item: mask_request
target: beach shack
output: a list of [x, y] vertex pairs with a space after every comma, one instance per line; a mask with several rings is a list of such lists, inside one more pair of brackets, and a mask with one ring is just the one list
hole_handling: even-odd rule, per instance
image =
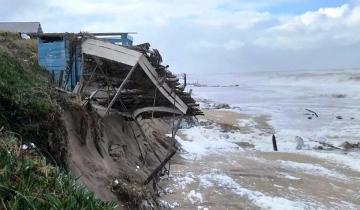
[[133, 46], [133, 40], [129, 33], [46, 33], [38, 36], [38, 64], [49, 71], [58, 90], [72, 93], [85, 103], [90, 103], [92, 107], [103, 114], [115, 112], [129, 119], [135, 119], [141, 121], [142, 118], [172, 116], [193, 116], [202, 114], [198, 104], [191, 96], [191, 92], [185, 92], [186, 82], [169, 71], [169, 65], [162, 65], [162, 57], [158, 50], [150, 48], [149, 42]]
[[82, 71], [82, 66], [83, 60], [81, 52], [81, 40], [86, 36], [92, 36], [104, 41], [119, 45], [131, 46], [133, 42], [133, 38], [127, 33], [94, 33], [90, 34], [86, 33], [81, 33], [77, 34], [71, 33], [48, 33], [39, 35], [38, 42], [38, 61], [40, 66], [41, 66], [50, 72], [55, 83], [61, 88], [69, 91], [73, 90], [80, 79], [80, 75]]

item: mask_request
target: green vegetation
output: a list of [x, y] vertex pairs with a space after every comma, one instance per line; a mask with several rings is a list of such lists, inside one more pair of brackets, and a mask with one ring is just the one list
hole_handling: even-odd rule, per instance
[[[53, 89], [48, 82], [49, 75], [38, 66], [36, 56], [36, 40], [20, 40], [15, 34], [7, 33], [0, 33], [0, 209], [17, 209], [21, 210], [34, 209], [116, 209], [115, 204], [110, 202], [103, 202], [95, 198], [93, 194], [88, 192], [76, 182], [74, 178], [67, 174], [66, 169], [66, 130], [62, 120], [60, 103], [62, 99]], [[22, 144], [37, 146], [32, 149], [22, 149]]]
[[55, 148], [59, 152], [54, 156], [56, 161], [61, 165], [65, 165], [62, 160], [65, 155], [63, 143], [64, 130], [60, 116], [60, 108], [57, 104], [56, 100], [56, 96], [47, 85], [45, 81], [40, 79], [38, 75], [39, 70], [33, 72], [29, 71], [25, 71], [15, 58], [3, 53], [0, 56], [0, 126], [7, 130], [14, 131], [20, 134], [23, 138], [24, 142], [33, 142], [44, 152], [48, 152]]
[[38, 153], [36, 149], [28, 149], [21, 148], [21, 144], [18, 138], [13, 133], [0, 132], [0, 209], [64, 209], [68, 210], [75, 209], [81, 209], [108, 210], [116, 208], [116, 203], [107, 202], [103, 202], [95, 198], [93, 194], [88, 192], [76, 183], [74, 179], [54, 166], [47, 164], [45, 158]]
[[42, 85], [39, 79], [25, 71], [22, 68], [17, 62], [17, 61], [6, 54], [0, 54], [0, 70], [1, 68], [0, 77], [0, 97], [5, 98], [20, 106], [25, 106], [38, 112], [42, 112], [41, 114], [55, 111], [55, 107], [52, 107], [51, 100], [44, 90], [40, 90]]

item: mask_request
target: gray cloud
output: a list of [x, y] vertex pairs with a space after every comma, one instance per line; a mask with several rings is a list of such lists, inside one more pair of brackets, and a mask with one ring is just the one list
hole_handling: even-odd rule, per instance
[[90, 31], [136, 31], [140, 34], [134, 36], [137, 43], [148, 41], [162, 52], [165, 62], [171, 65], [176, 72], [222, 72], [307, 69], [360, 67], [360, 63], [355, 55], [360, 55], [360, 40], [357, 35], [360, 31], [360, 13], [359, 1], [351, 1], [350, 5], [331, 9], [322, 9], [295, 16], [276, 15], [264, 11], [274, 5], [285, 3], [289, 4], [290, 0], [246, 0], [241, 2], [232, 0], [175, 0], [171, 1], [149, 0], [123, 0], [119, 1], [111, 0], [101, 0], [25, 1], [15, 0], [11, 1], [0, 1], [0, 19], [6, 21], [41, 21], [45, 32], [77, 32], [81, 30]]

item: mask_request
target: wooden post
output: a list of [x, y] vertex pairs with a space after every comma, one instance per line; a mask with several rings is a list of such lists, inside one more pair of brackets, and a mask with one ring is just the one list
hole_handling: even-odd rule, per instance
[[153, 179], [157, 176], [157, 174], [165, 165], [172, 157], [176, 154], [177, 150], [173, 150], [173, 151], [169, 153], [169, 155], [165, 158], [163, 162], [159, 163], [161, 164], [155, 168], [155, 169], [148, 177], [144, 182], [143, 184], [146, 185]]
[[273, 147], [274, 151], [278, 151], [276, 139], [275, 135], [273, 135], [272, 138]]

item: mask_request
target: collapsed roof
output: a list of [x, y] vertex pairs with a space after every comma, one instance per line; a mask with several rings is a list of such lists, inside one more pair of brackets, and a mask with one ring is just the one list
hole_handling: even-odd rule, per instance
[[[148, 43], [135, 46], [121, 46], [104, 41], [92, 38], [87, 38], [82, 41], [81, 47], [83, 55], [83, 70], [78, 90], [84, 95], [90, 99], [97, 108], [104, 107], [104, 111], [107, 113], [115, 111], [127, 117], [135, 118], [139, 116], [145, 117], [158, 117], [178, 115], [187, 116], [201, 115], [203, 113], [197, 108], [199, 106], [191, 96], [191, 92], [185, 92], [186, 82], [186, 75], [180, 78], [170, 72], [167, 66], [162, 65], [162, 58], [160, 54], [157, 50], [150, 50], [150, 46]], [[183, 84], [179, 83], [182, 79]]]
[[185, 92], [186, 82], [186, 75], [176, 76], [169, 71], [168, 66], [162, 65], [162, 57], [157, 49], [150, 49], [150, 44], [146, 43], [140, 45], [132, 46], [132, 42], [127, 41], [128, 33], [120, 34], [122, 39], [117, 39], [112, 37], [98, 38], [93, 34], [86, 33], [74, 34], [64, 33], [62, 34], [44, 34], [39, 37], [38, 51], [39, 53], [39, 64], [52, 73], [53, 77], [59, 88], [72, 91], [80, 95], [100, 111], [106, 113], [116, 112], [126, 117], [135, 119], [139, 116], [146, 117], [158, 117], [179, 115], [184, 116], [193, 116], [202, 114], [195, 101], [191, 96], [191, 92]]

